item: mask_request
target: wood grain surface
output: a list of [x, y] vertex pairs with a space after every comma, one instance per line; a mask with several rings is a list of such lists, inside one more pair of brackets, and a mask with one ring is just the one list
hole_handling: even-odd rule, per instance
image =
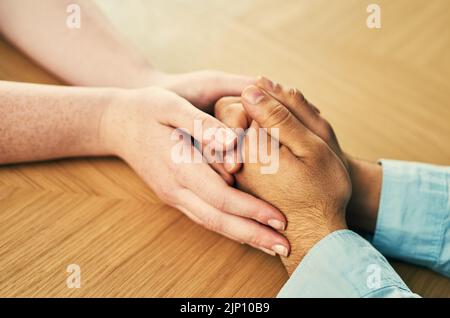
[[[366, 7], [373, 1], [357, 0], [243, 0], [237, 1], [215, 0], [201, 1], [129, 0], [125, 1], [99, 0], [99, 5], [117, 27], [159, 68], [172, 72], [211, 68], [252, 75], [265, 74], [281, 82], [300, 88], [311, 101], [318, 106], [334, 126], [345, 151], [366, 159], [391, 158], [450, 165], [450, 0], [377, 0], [382, 9], [382, 29], [368, 29]], [[279, 260], [205, 230], [191, 222], [179, 212], [162, 204], [126, 164], [114, 158], [99, 159], [78, 159], [0, 167], [0, 296], [49, 297], [118, 297], [124, 296], [139, 297], [274, 297], [288, 278]], [[0, 80], [46, 83], [59, 83], [52, 77], [4, 41], [0, 39]], [[450, 297], [450, 281], [425, 269], [397, 262], [392, 263], [412, 290], [424, 296]], [[68, 289], [66, 267], [72, 263], [81, 266], [81, 289]]]

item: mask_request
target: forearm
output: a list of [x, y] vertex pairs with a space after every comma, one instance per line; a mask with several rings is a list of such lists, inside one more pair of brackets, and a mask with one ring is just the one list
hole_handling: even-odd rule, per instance
[[0, 30], [8, 39], [37, 62], [67, 83], [80, 86], [101, 86], [130, 88], [135, 87], [143, 87], [151, 85], [161, 74], [153, 70], [151, 66], [144, 57], [132, 48], [119, 34], [103, 15], [92, 1], [84, 0], [75, 1], [81, 8], [81, 29], [71, 29], [66, 24], [66, 20], [69, 15], [66, 11], [69, 4], [74, 2], [69, 0], [45, 0], [41, 1], [27, 0], [1, 0], [0, 5]]
[[[285, 234], [291, 245], [291, 252], [289, 256], [281, 259], [290, 277], [301, 262], [315, 245], [330, 234], [338, 231], [348, 229], [343, 218], [344, 213], [340, 211], [330, 213], [322, 209], [311, 208], [309, 211], [299, 211], [296, 213], [287, 213], [287, 217], [288, 225]], [[312, 219], [318, 221], [314, 228], [306, 226]], [[328, 219], [323, 221], [321, 215], [326, 214], [333, 216]]]
[[379, 207], [382, 181], [382, 167], [378, 164], [352, 158], [348, 158], [353, 189], [352, 196], [347, 209], [347, 221], [350, 228], [365, 232], [372, 235], [375, 231]]
[[112, 152], [103, 145], [101, 130], [101, 121], [103, 113], [113, 99], [116, 93], [113, 89], [78, 88], [8, 82], [0, 82], [0, 164], [43, 160], [68, 157], [108, 155]]

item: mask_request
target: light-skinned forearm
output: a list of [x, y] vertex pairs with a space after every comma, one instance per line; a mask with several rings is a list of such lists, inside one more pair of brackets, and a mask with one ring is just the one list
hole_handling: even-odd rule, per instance
[[38, 63], [69, 84], [80, 86], [101, 86], [131, 88], [143, 87], [152, 85], [162, 74], [154, 70], [145, 58], [135, 50], [131, 46], [108, 21], [97, 7], [93, 1], [83, 0], [75, 1], [81, 8], [81, 29], [71, 29], [66, 24], [66, 20], [69, 15], [66, 11], [69, 4], [74, 2], [70, 0], [1, 0], [0, 5], [0, 31], [13, 43]]
[[100, 127], [103, 113], [118, 92], [112, 89], [63, 87], [46, 85], [28, 84], [0, 81], [0, 164], [34, 161], [69, 157], [110, 155], [111, 151], [103, 145]]

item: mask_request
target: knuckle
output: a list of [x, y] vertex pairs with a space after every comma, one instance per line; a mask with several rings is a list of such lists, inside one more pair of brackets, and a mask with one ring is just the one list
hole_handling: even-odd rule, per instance
[[196, 123], [200, 124], [203, 129], [206, 126], [204, 125], [212, 124], [211, 121], [213, 120], [212, 117], [211, 117], [205, 113], [199, 110], [195, 110], [195, 112], [193, 116], [193, 122], [192, 124]]
[[302, 103], [306, 102], [306, 100], [304, 96], [301, 92], [301, 91], [296, 88], [290, 88], [288, 94], [289, 95], [291, 99], [295, 102]]
[[219, 112], [223, 109], [222, 108], [228, 105], [227, 101], [227, 97], [223, 97], [221, 98], [216, 102], [214, 107], [215, 113]]
[[249, 234], [248, 242], [254, 246], [262, 246], [263, 241], [262, 237], [264, 237], [264, 234], [262, 233], [253, 233]]
[[226, 207], [226, 200], [225, 196], [219, 196], [215, 199], [214, 203], [214, 207], [221, 211], [225, 211]]
[[265, 128], [270, 128], [282, 126], [289, 122], [290, 118], [291, 115], [289, 111], [285, 106], [280, 103], [277, 103], [268, 110], [266, 115], [263, 121], [263, 124]]
[[253, 219], [258, 221], [262, 221], [267, 219], [266, 214], [262, 211], [264, 210], [256, 210], [258, 211], [253, 210], [253, 211], [248, 212], [248, 217], [252, 218]]
[[323, 120], [321, 129], [322, 131], [322, 137], [325, 142], [328, 143], [334, 140], [335, 138], [335, 133], [333, 128], [329, 122], [325, 120]]
[[328, 146], [321, 136], [315, 135], [311, 140], [306, 143], [305, 143], [303, 151], [302, 159], [307, 160], [305, 161], [310, 161], [314, 164], [315, 164], [320, 160], [325, 157], [326, 157]]
[[324, 161], [330, 157], [331, 151], [330, 149], [325, 142], [320, 141], [318, 145], [315, 150], [316, 155], [318, 160]]
[[207, 217], [203, 222], [204, 227], [209, 230], [215, 232], [220, 232], [222, 231], [222, 227], [221, 223], [216, 219], [218, 218], [211, 217]]
[[283, 87], [278, 83], [274, 83], [273, 90], [274, 93], [277, 94], [283, 93]]
[[175, 191], [173, 187], [163, 186], [159, 188], [159, 189], [155, 191], [158, 196], [161, 200], [167, 204], [172, 205], [176, 203], [176, 196]]
[[216, 118], [226, 118], [229, 116], [235, 116], [241, 113], [244, 113], [245, 111], [241, 103], [240, 104], [240, 99], [235, 97], [224, 97], [216, 103], [214, 112]]
[[176, 181], [179, 185], [183, 186], [188, 184], [189, 180], [188, 181], [189, 176], [188, 175], [183, 168], [183, 165], [181, 164], [175, 164], [176, 168], [174, 168], [173, 173]]

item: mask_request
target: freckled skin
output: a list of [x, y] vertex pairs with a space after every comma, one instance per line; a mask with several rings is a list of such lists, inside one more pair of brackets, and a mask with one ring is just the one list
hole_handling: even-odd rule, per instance
[[[285, 223], [284, 215], [269, 204], [232, 188], [235, 178], [219, 163], [190, 166], [174, 167], [170, 158], [171, 128], [187, 128], [195, 118], [204, 118], [209, 115], [215, 102], [225, 96], [240, 96], [244, 88], [256, 80], [251, 77], [210, 70], [203, 70], [180, 74], [169, 74], [153, 67], [146, 57], [133, 47], [114, 27], [92, 0], [76, 0], [81, 9], [81, 29], [67, 28], [66, 21], [70, 14], [66, 8], [75, 1], [69, 0], [23, 1], [13, 0], [0, 0], [0, 33], [29, 57], [67, 84], [88, 87], [112, 87], [108, 89], [93, 90], [8, 83], [0, 83], [0, 163], [20, 162], [79, 156], [116, 155], [128, 162], [144, 179], [163, 201], [179, 209], [193, 220], [214, 231], [272, 254], [271, 247], [280, 244], [289, 249], [287, 239], [274, 229], [265, 225]], [[105, 109], [119, 109], [116, 116], [102, 115]], [[209, 125], [222, 126], [216, 119], [208, 118]], [[138, 89], [145, 91], [147, 96], [136, 97]], [[180, 127], [168, 122], [176, 118]], [[131, 93], [126, 93], [121, 89], [128, 89]], [[148, 36], [153, 37], [150, 29]], [[233, 169], [239, 169], [238, 163]]]
[[6, 82], [0, 81], [0, 164], [45, 160], [66, 157], [71, 157], [91, 155], [95, 156], [111, 154], [110, 150], [104, 148], [99, 135], [99, 126], [102, 114], [114, 95], [113, 91], [109, 89], [96, 89], [64, 87]]
[[[284, 246], [287, 252], [289, 245], [286, 238], [270, 226], [274, 219], [285, 223], [285, 218], [277, 209], [263, 201], [229, 186], [224, 179], [205, 162], [197, 163], [176, 163], [171, 155], [176, 142], [171, 138], [175, 128], [193, 129], [194, 120], [201, 120], [204, 130], [222, 128], [223, 124], [210, 115], [203, 112], [178, 95], [165, 89], [154, 87], [142, 89], [80, 88], [8, 82], [0, 82], [0, 164], [36, 161], [72, 157], [113, 155], [121, 158], [131, 166], [164, 202], [180, 210], [194, 221], [209, 229], [239, 242], [243, 242], [272, 254], [274, 246]], [[198, 151], [191, 145], [191, 151]]]

